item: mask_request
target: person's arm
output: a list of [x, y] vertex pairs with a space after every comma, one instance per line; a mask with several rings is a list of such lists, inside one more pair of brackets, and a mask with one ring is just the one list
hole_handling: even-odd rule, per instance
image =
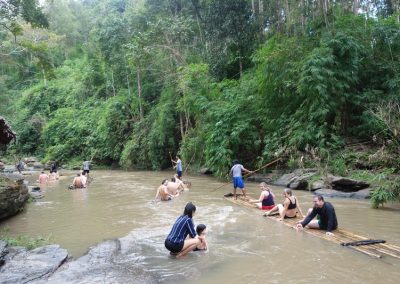
[[190, 237], [193, 238], [197, 236], [195, 235], [197, 235], [194, 227], [193, 220], [190, 218], [189, 217], [186, 223], [187, 227], [188, 228]]
[[304, 214], [303, 214], [299, 203], [297, 198], [295, 198], [297, 206], [296, 205], [297, 209], [297, 210], [300, 214], [302, 218], [304, 218]]
[[289, 201], [287, 197], [283, 203], [283, 207], [284, 207], [280, 215], [281, 218], [279, 218], [279, 221], [282, 221], [284, 218], [286, 214], [287, 209], [288, 211]]
[[247, 173], [252, 173], [254, 172], [247, 169], [242, 166], [241, 169], [243, 171]]
[[[331, 232], [332, 231], [335, 229], [334, 226], [334, 222], [335, 216], [333, 207], [326, 204], [326, 213], [328, 221], [327, 228], [327, 233], [328, 235], [332, 234], [333, 235]], [[328, 234], [329, 232], [330, 234]]]
[[298, 223], [303, 227], [305, 227], [317, 214], [317, 210], [318, 209], [314, 208], [313, 209], [309, 215], [301, 222]]
[[154, 199], [155, 200], [157, 200], [160, 194], [160, 190], [158, 188], [156, 194], [156, 195]]
[[260, 195], [259, 199], [257, 200], [251, 200], [248, 202], [252, 203], [255, 203], [262, 202], [262, 201], [264, 197], [264, 195], [263, 191]]

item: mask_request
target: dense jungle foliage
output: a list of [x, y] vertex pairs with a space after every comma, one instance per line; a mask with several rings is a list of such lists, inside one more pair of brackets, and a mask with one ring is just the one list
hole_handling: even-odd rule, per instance
[[[186, 165], [195, 168], [206, 165], [221, 177], [225, 176], [234, 158], [238, 159], [248, 168], [257, 168], [280, 156], [287, 167], [315, 166], [323, 161], [334, 172], [343, 174], [350, 170], [375, 169], [382, 179], [392, 181], [391, 175], [399, 171], [400, 158], [400, 3], [395, 0], [124, 0], [48, 0], [39, 2], [34, 0], [0, 1], [0, 115], [7, 117], [18, 137], [18, 143], [8, 148], [9, 156], [36, 155], [46, 160], [56, 160], [64, 163], [93, 158], [97, 163], [118, 165], [126, 168], [163, 169], [171, 166], [169, 155], [179, 153]], [[385, 183], [374, 192], [377, 204], [398, 198], [400, 189]], [[369, 153], [353, 151], [355, 145], [368, 145]]]

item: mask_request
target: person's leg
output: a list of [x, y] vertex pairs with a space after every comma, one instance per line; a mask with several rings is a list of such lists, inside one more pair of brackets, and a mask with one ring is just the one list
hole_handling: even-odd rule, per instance
[[247, 189], [243, 188], [241, 189], [243, 194], [243, 197], [246, 201], [247, 198], [246, 194], [246, 190]]
[[304, 217], [300, 222], [304, 221], [311, 212], [312, 212], [313, 208], [309, 208], [307, 212], [306, 216], [304, 216]]
[[185, 255], [191, 251], [192, 251], [200, 244], [200, 240], [196, 238], [192, 239], [188, 239], [184, 241], [184, 245], [182, 249], [177, 256], [177, 258], [185, 256]]
[[275, 205], [273, 208], [265, 212], [266, 217], [267, 216], [278, 210], [278, 205]]
[[236, 187], [234, 187], [234, 197], [235, 201], [237, 198], [236, 191]]
[[318, 220], [313, 220], [311, 221], [310, 222], [310, 223], [306, 225], [306, 228], [313, 229], [320, 229], [319, 223]]

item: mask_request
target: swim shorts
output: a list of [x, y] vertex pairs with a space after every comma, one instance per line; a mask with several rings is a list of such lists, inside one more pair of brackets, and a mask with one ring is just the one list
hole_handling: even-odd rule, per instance
[[184, 243], [185, 242], [178, 243], [174, 243], [170, 241], [167, 238], [165, 241], [165, 247], [170, 251], [173, 253], [178, 253], [183, 249]]
[[262, 206], [262, 208], [260, 209], [265, 210], [270, 210], [276, 205], [270, 205], [268, 206]]
[[244, 187], [244, 183], [241, 177], [233, 177], [233, 186], [234, 188], [238, 188], [243, 189]]

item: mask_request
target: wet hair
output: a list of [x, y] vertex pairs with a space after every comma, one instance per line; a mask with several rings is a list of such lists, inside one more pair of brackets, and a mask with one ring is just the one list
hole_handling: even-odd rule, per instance
[[161, 184], [162, 185], [169, 179], [164, 179]]
[[292, 190], [289, 188], [285, 188], [284, 191], [284, 193], [290, 196], [292, 196]]
[[233, 163], [234, 165], [239, 164], [239, 161], [238, 160], [234, 160]]
[[172, 182], [176, 182], [176, 178], [174, 177], [172, 177], [171, 180]]
[[77, 173], [78, 178], [81, 174], [79, 173]]
[[324, 197], [321, 195], [317, 195], [313, 198], [316, 198], [320, 201], [324, 201]]
[[82, 175], [85, 175], [85, 171], [82, 171]]
[[192, 218], [193, 216], [193, 212], [197, 211], [196, 210], [196, 209], [195, 205], [191, 202], [190, 202], [186, 204], [183, 214], [184, 215], [189, 216], [187, 217]]
[[196, 227], [196, 231], [197, 235], [201, 235], [202, 232], [206, 229], [206, 225], [202, 224], [200, 224]]

